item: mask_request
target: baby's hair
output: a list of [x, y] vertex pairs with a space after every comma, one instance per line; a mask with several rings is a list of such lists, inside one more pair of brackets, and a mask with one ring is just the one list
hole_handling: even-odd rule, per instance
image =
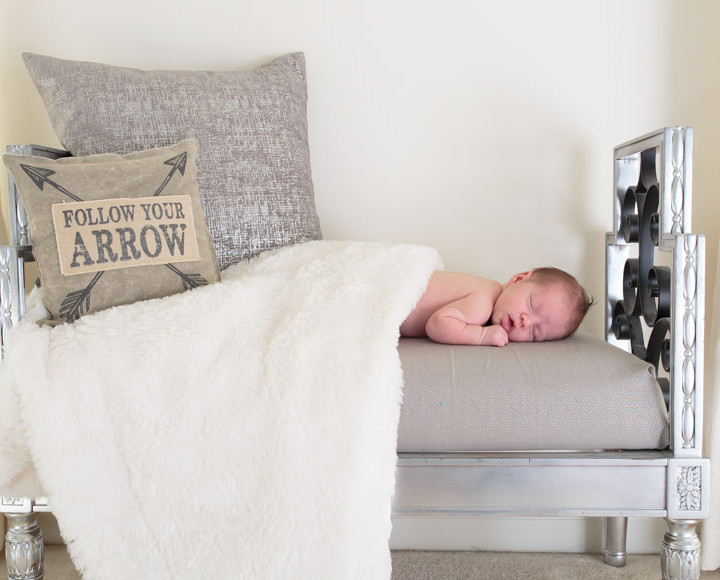
[[570, 311], [572, 315], [568, 324], [568, 328], [566, 336], [572, 335], [577, 329], [587, 313], [590, 307], [595, 303], [593, 298], [589, 296], [585, 290], [572, 275], [560, 269], [552, 267], [541, 267], [532, 270], [533, 274], [532, 278], [538, 283], [550, 285], [555, 284], [561, 284], [568, 292], [571, 302], [570, 307]]

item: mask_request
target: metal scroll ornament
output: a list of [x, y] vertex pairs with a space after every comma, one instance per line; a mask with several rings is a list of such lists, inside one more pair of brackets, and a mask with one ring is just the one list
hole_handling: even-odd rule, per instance
[[[658, 371], [661, 366], [666, 372], [670, 372], [670, 346], [671, 272], [669, 267], [654, 265], [655, 250], [660, 242], [660, 190], [656, 171], [655, 148], [641, 152], [639, 180], [637, 184], [628, 188], [620, 198], [621, 216], [620, 230], [626, 242], [638, 244], [638, 257], [628, 259], [625, 264], [623, 276], [623, 299], [615, 304], [613, 315], [613, 328], [616, 338], [630, 341], [632, 353], [654, 365]], [[646, 347], [642, 325], [643, 321], [652, 331]], [[658, 378], [664, 393], [669, 393], [669, 381], [664, 378]]]
[[[612, 314], [612, 329], [617, 340], [628, 340], [633, 354], [653, 365], [669, 406], [670, 380], [660, 375], [675, 376], [682, 380], [682, 420], [679, 426], [682, 437], [682, 446], [687, 449], [693, 448], [695, 436], [696, 330], [697, 278], [699, 260], [696, 236], [683, 235], [683, 218], [685, 189], [683, 167], [685, 156], [682, 133], [674, 129], [670, 151], [665, 153], [665, 160], [670, 162], [671, 171], [663, 174], [665, 187], [659, 178], [656, 160], [658, 149], [650, 148], [641, 152], [637, 183], [618, 193], [619, 213], [618, 233], [626, 242], [637, 247], [637, 257], [628, 258], [624, 266], [622, 284], [622, 299], [615, 303]], [[656, 264], [657, 249], [673, 250], [673, 267], [683, 275], [677, 277], [681, 284], [674, 282], [671, 268]], [[676, 237], [676, 244], [667, 244], [666, 234], [671, 238]], [[650, 331], [649, 338], [645, 341], [646, 329]], [[663, 211], [667, 222], [663, 228]], [[669, 196], [669, 205], [663, 204]], [[678, 336], [672, 337], [670, 332], [675, 332]]]

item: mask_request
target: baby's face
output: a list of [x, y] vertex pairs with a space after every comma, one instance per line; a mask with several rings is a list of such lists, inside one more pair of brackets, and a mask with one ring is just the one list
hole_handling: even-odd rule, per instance
[[569, 298], [567, 290], [560, 284], [549, 285], [536, 283], [531, 276], [517, 282], [512, 282], [505, 287], [495, 303], [491, 319], [492, 323], [503, 327], [507, 333], [510, 341], [519, 342], [557, 340], [567, 336], [571, 315], [568, 311]]

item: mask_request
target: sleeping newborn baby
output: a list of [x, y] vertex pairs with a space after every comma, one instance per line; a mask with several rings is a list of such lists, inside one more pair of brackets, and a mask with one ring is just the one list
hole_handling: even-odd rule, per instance
[[514, 275], [506, 284], [468, 274], [440, 271], [434, 272], [424, 293], [415, 308], [399, 328], [402, 337], [429, 337], [432, 341], [449, 344], [505, 346], [510, 340], [520, 342], [558, 340], [569, 336], [577, 329], [593, 301], [573, 276], [557, 268], [539, 268]]

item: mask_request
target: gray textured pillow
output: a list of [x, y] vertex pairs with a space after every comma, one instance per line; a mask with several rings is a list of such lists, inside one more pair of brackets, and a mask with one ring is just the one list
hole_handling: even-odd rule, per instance
[[200, 143], [197, 164], [200, 195], [221, 269], [265, 250], [284, 245], [322, 238], [315, 207], [307, 131], [306, 105], [307, 99], [304, 56], [301, 52], [285, 56], [252, 70], [227, 72], [181, 71], [144, 71], [95, 63], [63, 60], [26, 52], [23, 58], [49, 113], [51, 122], [62, 144], [75, 156], [103, 153], [125, 153], [173, 144], [185, 138], [195, 138]]
[[37, 156], [4, 154], [3, 160], [14, 179], [28, 215], [34, 253], [40, 272], [42, 302], [54, 319], [72, 322], [82, 315], [107, 308], [146, 299], [162, 297], [220, 280], [219, 270], [198, 195], [195, 160], [198, 144], [193, 140], [186, 140], [174, 146], [133, 153], [125, 156], [109, 154], [53, 160]]

